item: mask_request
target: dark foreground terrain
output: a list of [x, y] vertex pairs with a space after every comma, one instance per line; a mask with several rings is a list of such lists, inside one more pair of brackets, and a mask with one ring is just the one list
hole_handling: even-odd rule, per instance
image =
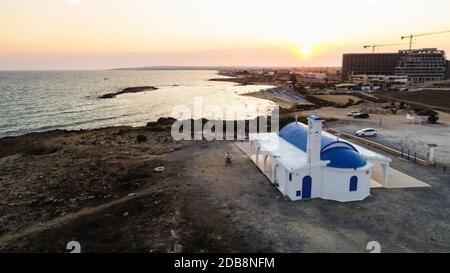
[[[0, 252], [66, 252], [66, 244], [73, 240], [80, 242], [83, 252], [365, 252], [368, 241], [380, 241], [383, 252], [450, 252], [450, 180], [448, 175], [438, 174], [425, 167], [415, 165], [394, 157], [393, 166], [430, 184], [431, 188], [389, 190], [376, 189], [366, 201], [345, 204], [321, 200], [298, 202], [287, 201], [279, 193], [232, 142], [208, 142], [204, 141], [174, 142], [169, 133], [170, 125], [156, 125], [140, 128], [113, 128], [73, 132], [58, 131], [28, 135], [20, 137], [0, 139]], [[233, 158], [233, 167], [224, 167], [224, 155], [231, 151]]]

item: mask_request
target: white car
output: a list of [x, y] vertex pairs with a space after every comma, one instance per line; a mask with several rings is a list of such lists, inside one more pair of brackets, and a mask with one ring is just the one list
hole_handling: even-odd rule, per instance
[[353, 111], [348, 113], [347, 112], [347, 116], [353, 117], [361, 112], [358, 111]]
[[376, 137], [378, 135], [378, 131], [376, 129], [370, 128], [365, 128], [367, 129], [363, 129], [356, 132], [356, 135], [362, 137]]

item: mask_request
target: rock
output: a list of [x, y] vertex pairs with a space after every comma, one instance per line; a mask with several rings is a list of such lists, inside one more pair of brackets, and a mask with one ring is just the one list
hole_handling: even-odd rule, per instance
[[141, 87], [134, 87], [126, 88], [121, 91], [114, 93], [108, 93], [103, 95], [98, 98], [103, 99], [109, 99], [114, 98], [119, 95], [129, 93], [135, 93], [147, 91], [153, 91], [158, 89], [158, 88], [151, 86], [143, 86]]
[[141, 135], [137, 135], [136, 139], [138, 143], [142, 143], [147, 141], [148, 140], [147, 136], [140, 134]]
[[115, 216], [111, 214], [107, 214], [100, 216], [100, 220], [106, 225], [110, 225], [114, 223], [116, 219], [116, 216]]
[[171, 232], [172, 237], [176, 239], [180, 238], [179, 237], [176, 231], [172, 229]]
[[30, 145], [32, 146], [26, 148], [25, 153], [25, 155], [37, 155], [35, 156], [42, 155], [46, 155], [55, 153], [61, 148], [59, 147], [47, 144], [37, 143], [39, 144]]
[[164, 125], [171, 125], [177, 120], [173, 118], [162, 118], [164, 117], [160, 118], [159, 117], [158, 121], [154, 122], [149, 122], [147, 123], [147, 127], [159, 126]]
[[158, 167], [154, 169], [154, 172], [160, 173], [164, 171], [165, 169], [165, 167]]
[[173, 248], [173, 252], [176, 253], [182, 253], [183, 251], [183, 245], [179, 244], [174, 244]]
[[43, 202], [46, 203], [50, 203], [55, 201], [55, 198], [54, 197], [50, 197], [48, 198]]
[[99, 97], [99, 98], [103, 99], [107, 99], [114, 98], [118, 95], [114, 93], [107, 93], [109, 94], [105, 94]]

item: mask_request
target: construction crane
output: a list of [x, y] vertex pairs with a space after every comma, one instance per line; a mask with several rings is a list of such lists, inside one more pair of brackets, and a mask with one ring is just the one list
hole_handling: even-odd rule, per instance
[[382, 44], [366, 45], [365, 44], [364, 49], [371, 48], [372, 48], [372, 53], [375, 53], [375, 49], [381, 47], [396, 46], [405, 45], [404, 43], [402, 44]]
[[444, 31], [432, 32], [417, 34], [411, 34], [406, 36], [402, 36], [401, 39], [409, 39], [409, 50], [411, 50], [412, 49], [413, 41], [414, 38], [425, 36], [437, 35], [438, 34], [449, 33], [450, 31], [450, 30], [446, 30]]

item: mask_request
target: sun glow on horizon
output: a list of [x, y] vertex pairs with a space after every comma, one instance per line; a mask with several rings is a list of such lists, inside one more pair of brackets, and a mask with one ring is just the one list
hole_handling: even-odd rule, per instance
[[[342, 53], [367, 52], [362, 46], [368, 43], [401, 43], [400, 36], [412, 33], [427, 32], [449, 28], [448, 15], [450, 0], [399, 0], [395, 1], [379, 0], [345, 0], [341, 1], [325, 0], [282, 0], [278, 1], [266, 0], [229, 1], [187, 0], [90, 0], [48, 0], [42, 1], [18, 0], [0, 0], [0, 69], [46, 69], [90, 67], [95, 68], [105, 68], [129, 66], [182, 65], [295, 66], [340, 66]], [[450, 34], [420, 38], [420, 47], [436, 47], [450, 51]], [[379, 50], [396, 51], [395, 47], [387, 47]], [[426, 14], [421, 8], [424, 4], [428, 5]]]
[[290, 45], [289, 47], [289, 51], [296, 56], [297, 60], [301, 62], [307, 61], [322, 55], [323, 54], [327, 52], [327, 50], [325, 49], [323, 44], [315, 43], [309, 43], [301, 42], [303, 43], [298, 43]]
[[301, 53], [303, 56], [308, 58], [313, 56], [314, 51], [314, 47], [309, 45], [303, 45], [305, 46], [301, 46]]

